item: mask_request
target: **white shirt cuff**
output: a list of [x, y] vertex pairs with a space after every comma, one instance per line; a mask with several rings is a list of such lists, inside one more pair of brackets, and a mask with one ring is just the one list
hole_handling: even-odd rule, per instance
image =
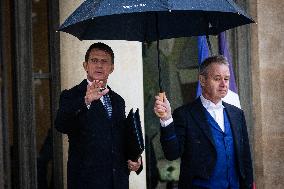
[[160, 118], [160, 123], [162, 127], [166, 127], [172, 123], [173, 122], [173, 118], [171, 118], [165, 121], [162, 121]]

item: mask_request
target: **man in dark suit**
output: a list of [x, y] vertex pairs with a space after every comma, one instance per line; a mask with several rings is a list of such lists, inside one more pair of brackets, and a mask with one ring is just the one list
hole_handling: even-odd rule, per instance
[[123, 124], [125, 117], [125, 102], [123, 98], [108, 87], [107, 82], [108, 76], [114, 71], [114, 54], [111, 48], [105, 44], [101, 43], [93, 43], [86, 52], [85, 59], [83, 66], [87, 74], [87, 78], [71, 89], [63, 91], [60, 97], [59, 109], [56, 118], [55, 125], [57, 130], [68, 135], [69, 143], [67, 178], [68, 189], [91, 189], [95, 188], [106, 189], [129, 189], [129, 175], [130, 171], [136, 171], [137, 175], [142, 169], [141, 158], [136, 162], [127, 159], [127, 155], [125, 147], [125, 124]]
[[201, 66], [199, 70], [199, 79], [202, 89], [202, 95], [193, 102], [182, 106], [178, 108], [171, 115], [171, 106], [165, 95], [162, 100], [158, 95], [155, 102], [154, 109], [157, 116], [160, 117], [161, 127], [161, 144], [166, 158], [170, 160], [181, 158], [179, 189], [251, 189], [253, 182], [253, 175], [251, 155], [245, 119], [243, 111], [235, 106], [222, 102], [222, 98], [226, 95], [228, 91], [230, 74], [227, 60], [222, 56], [214, 56], [206, 59]]

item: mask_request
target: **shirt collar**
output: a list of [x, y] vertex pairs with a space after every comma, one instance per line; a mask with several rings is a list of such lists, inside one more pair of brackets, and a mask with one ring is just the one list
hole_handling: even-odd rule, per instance
[[91, 81], [87, 79], [88, 86], [89, 85], [91, 85]]
[[203, 106], [208, 110], [214, 110], [223, 109], [224, 107], [222, 104], [222, 100], [221, 100], [216, 104], [215, 104], [211, 101], [207, 99], [201, 94], [200, 98]]

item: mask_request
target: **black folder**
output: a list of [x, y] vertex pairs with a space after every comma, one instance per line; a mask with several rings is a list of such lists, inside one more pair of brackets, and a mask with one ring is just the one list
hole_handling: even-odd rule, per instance
[[126, 119], [126, 146], [128, 159], [132, 160], [133, 161], [137, 161], [138, 159], [141, 155], [144, 150], [144, 143], [142, 130], [141, 125], [140, 117], [139, 113], [139, 109], [136, 110], [134, 114], [133, 109], [131, 109]]

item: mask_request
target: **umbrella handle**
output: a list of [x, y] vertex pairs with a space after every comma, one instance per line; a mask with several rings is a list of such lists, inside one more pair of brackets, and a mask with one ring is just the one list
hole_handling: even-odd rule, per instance
[[164, 101], [163, 98], [164, 100], [165, 92], [161, 92], [163, 91], [159, 92], [159, 96], [162, 101]]
[[[161, 101], [164, 101], [163, 98], [164, 100], [165, 92], [159, 92], [159, 97]], [[165, 112], [163, 113], [157, 113], [157, 116], [161, 118], [162, 117], [164, 117], [166, 113]]]

